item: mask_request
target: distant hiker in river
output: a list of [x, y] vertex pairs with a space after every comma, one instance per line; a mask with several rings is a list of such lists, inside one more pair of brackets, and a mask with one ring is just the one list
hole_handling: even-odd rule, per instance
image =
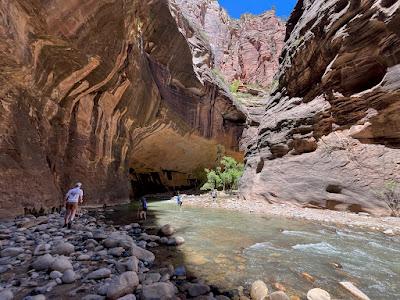
[[76, 183], [75, 187], [69, 190], [66, 195], [64, 200], [66, 208], [66, 212], [64, 220], [64, 227], [68, 226], [68, 229], [70, 229], [76, 213], [78, 208], [78, 205], [83, 203], [83, 194], [82, 185], [79, 181], [78, 183]]
[[143, 196], [140, 200], [140, 205], [139, 210], [140, 208], [139, 217], [141, 219], [146, 220], [147, 216], [147, 211], [148, 207], [147, 203], [147, 199]]
[[181, 196], [179, 191], [178, 190], [176, 198], [177, 204], [180, 208], [181, 207], [183, 203], [182, 198], [182, 196]]
[[217, 197], [217, 190], [214, 188], [211, 193], [211, 195], [214, 203], [216, 201]]

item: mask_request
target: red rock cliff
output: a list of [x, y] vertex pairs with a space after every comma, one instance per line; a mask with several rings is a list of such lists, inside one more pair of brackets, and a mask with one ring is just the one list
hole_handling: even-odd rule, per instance
[[286, 44], [283, 50], [278, 78], [280, 82], [268, 103], [259, 127], [250, 127], [246, 130], [249, 136], [259, 132], [254, 139], [248, 138], [245, 175], [241, 185], [243, 196], [250, 199], [263, 198], [271, 202], [289, 201], [304, 204], [311, 204], [333, 209], [358, 211], [365, 210], [377, 213], [387, 210], [386, 204], [376, 196], [383, 190], [386, 179], [399, 179], [400, 169], [400, 79], [400, 1], [356, 1], [320, 0], [306, 1], [300, 0], [288, 21]]
[[192, 37], [183, 35], [190, 27], [184, 19], [179, 25], [166, 1], [131, 1], [103, 0], [39, 1], [5, 0], [0, 3], [0, 151], [0, 214], [18, 214], [24, 208], [57, 206], [65, 189], [78, 180], [83, 182], [88, 201], [100, 203], [127, 200], [131, 192], [130, 179], [136, 193], [148, 185], [175, 187], [190, 184], [197, 169], [213, 165], [221, 144], [228, 153], [239, 157], [238, 140], [241, 134], [245, 117], [237, 108], [211, 71], [211, 51], [207, 43], [198, 42], [199, 56], [193, 59]]
[[279, 64], [278, 60], [284, 44], [285, 28], [285, 23], [275, 15], [274, 11], [268, 11], [263, 14], [256, 16], [247, 14], [238, 19], [231, 19], [227, 14], [220, 6], [217, 1], [211, 0], [194, 1], [190, 0], [172, 0], [185, 16], [201, 34], [206, 41], [210, 44], [214, 58], [214, 68], [221, 73], [229, 84], [236, 79], [245, 84], [256, 84], [265, 87], [269, 87], [273, 82], [273, 78], [278, 69]]

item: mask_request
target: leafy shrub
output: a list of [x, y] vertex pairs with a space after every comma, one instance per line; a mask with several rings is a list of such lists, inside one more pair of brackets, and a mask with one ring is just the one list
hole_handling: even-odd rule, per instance
[[205, 169], [207, 176], [207, 181], [201, 188], [201, 190], [211, 190], [216, 189], [223, 188], [223, 190], [230, 190], [238, 188], [238, 184], [240, 179], [243, 174], [244, 169], [244, 165], [242, 163], [238, 163], [233, 157], [224, 156], [219, 163], [222, 165], [218, 167], [214, 170]]
[[235, 80], [231, 83], [230, 88], [230, 92], [235, 93], [237, 93], [238, 89], [241, 84], [242, 83], [238, 80]]
[[397, 181], [393, 180], [389, 180], [385, 182], [385, 186], [384, 190], [380, 193], [378, 195], [379, 198], [384, 201], [391, 211], [392, 212], [392, 216], [399, 217], [400, 215], [400, 191], [399, 184]]

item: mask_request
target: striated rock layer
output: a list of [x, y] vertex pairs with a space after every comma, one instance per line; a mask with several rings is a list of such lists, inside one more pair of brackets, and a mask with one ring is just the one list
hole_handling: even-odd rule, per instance
[[268, 11], [258, 16], [247, 14], [243, 15], [240, 19], [231, 19], [215, 0], [202, 0], [198, 1], [188, 0], [171, 0], [195, 29], [199, 32], [201, 37], [211, 46], [214, 60], [214, 70], [229, 83], [235, 80], [239, 80], [245, 84], [253, 84], [265, 87], [270, 87], [273, 83], [274, 76], [278, 69], [279, 64], [278, 60], [284, 44], [285, 28], [285, 22], [280, 19], [276, 16], [274, 11]]
[[246, 152], [246, 170], [241, 185], [243, 196], [249, 199], [262, 198], [271, 202], [289, 201], [307, 205], [311, 204], [332, 209], [359, 211], [363, 210], [375, 213], [386, 212], [386, 204], [376, 196], [384, 187], [386, 180], [400, 180], [400, 29], [400, 1], [344, 1], [300, 0], [288, 21], [286, 39], [278, 75], [279, 84], [268, 104], [264, 116], [247, 129], [247, 137], [243, 142]]
[[188, 21], [176, 18], [176, 8], [170, 8], [168, 1], [101, 0], [39, 1], [5, 0], [0, 2], [0, 141], [0, 214], [20, 214], [24, 208], [58, 206], [61, 202], [62, 194], [68, 186], [78, 180], [83, 182], [87, 201], [99, 203], [126, 200], [132, 192], [137, 195], [150, 186], [168, 186], [172, 188], [192, 184], [197, 170], [213, 166], [220, 149], [239, 158], [238, 139], [242, 133], [245, 116], [237, 108], [210, 69], [213, 63], [210, 47], [196, 36]]

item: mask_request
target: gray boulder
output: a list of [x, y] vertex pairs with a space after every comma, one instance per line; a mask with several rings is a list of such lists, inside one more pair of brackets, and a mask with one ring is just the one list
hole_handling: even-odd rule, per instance
[[113, 278], [107, 290], [107, 299], [117, 299], [128, 294], [130, 294], [134, 292], [136, 288], [139, 284], [139, 280], [137, 274], [131, 270]]
[[49, 254], [45, 254], [36, 258], [36, 259], [31, 265], [35, 270], [40, 271], [49, 269], [55, 260], [56, 259]]
[[53, 270], [58, 271], [63, 273], [67, 270], [69, 269], [73, 269], [73, 267], [71, 263], [68, 258], [64, 256], [59, 256], [61, 257], [56, 257], [54, 261], [51, 265], [50, 268]]
[[168, 282], [158, 282], [150, 285], [144, 286], [143, 286], [141, 294], [141, 299], [144, 300], [152, 300], [156, 299], [163, 300], [175, 299], [175, 294], [177, 293], [177, 289], [172, 283]]
[[61, 242], [57, 244], [56, 244], [54, 248], [52, 250], [52, 254], [65, 255], [69, 256], [71, 254], [74, 252], [75, 248], [71, 243], [65, 242]]

